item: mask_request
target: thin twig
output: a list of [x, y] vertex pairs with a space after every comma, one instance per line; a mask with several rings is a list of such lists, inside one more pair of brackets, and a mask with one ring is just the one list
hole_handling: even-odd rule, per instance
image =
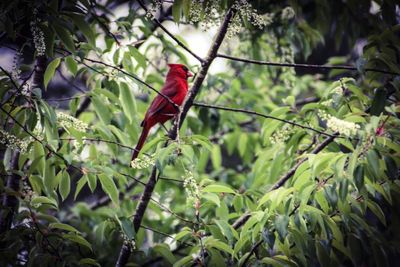
[[[201, 63], [204, 64], [205, 60], [203, 59], [192, 51], [184, 44], [170, 32], [167, 30], [157, 18], [153, 18], [153, 20], [167, 35], [171, 38], [181, 47], [194, 57]], [[147, 12], [145, 13], [149, 12], [147, 8], [143, 3], [141, 0], [138, 0], [138, 2], [142, 8]]]
[[68, 163], [68, 161], [60, 154], [54, 150], [47, 144], [46, 144], [41, 140], [39, 139], [33, 134], [22, 124], [15, 118], [6, 110], [2, 107], [0, 107], [1, 112], [2, 111], [10, 117], [19, 127], [36, 141], [40, 143], [44, 147], [51, 153], [55, 155], [61, 159], [66, 165], [71, 167], [77, 170], [81, 173], [82, 171], [80, 168]]
[[[353, 66], [339, 65], [322, 65], [310, 64], [288, 63], [281, 63], [265, 61], [256, 60], [240, 58], [239, 57], [235, 57], [223, 54], [218, 54], [217, 56], [221, 58], [248, 63], [252, 64], [261, 65], [281, 67], [292, 67], [312, 69], [340, 69], [356, 71], [358, 70], [357, 68]], [[363, 70], [367, 73], [367, 71], [393, 75], [400, 75], [400, 73], [393, 72], [380, 69], [372, 68], [367, 68]]]
[[[334, 135], [326, 133], [326, 132], [315, 129], [311, 127], [302, 125], [294, 122], [276, 117], [264, 114], [257, 112], [244, 109], [226, 107], [224, 106], [213, 105], [204, 103], [195, 102], [193, 105], [199, 107], [209, 108], [223, 110], [235, 112], [245, 113], [248, 114], [262, 117], [270, 119], [279, 121], [304, 129], [310, 130], [329, 137], [333, 137]], [[339, 136], [335, 136], [335, 138], [337, 137]], [[343, 138], [345, 137], [340, 137]]]
[[179, 240], [178, 240], [173, 236], [169, 234], [162, 232], [153, 228], [147, 226], [141, 225], [140, 227], [144, 229], [149, 230], [151, 231], [159, 234], [172, 239], [186, 246], [186, 247], [190, 247], [194, 245], [187, 242]]

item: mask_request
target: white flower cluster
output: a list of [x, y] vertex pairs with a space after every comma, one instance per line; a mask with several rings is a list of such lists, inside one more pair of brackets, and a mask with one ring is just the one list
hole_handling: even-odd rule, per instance
[[[297, 78], [296, 76], [295, 69], [294, 68], [284, 67], [283, 69], [282, 67], [283, 80], [286, 87], [287, 89], [292, 88], [296, 85], [295, 84]], [[294, 52], [291, 46], [287, 45], [288, 46], [277, 46], [276, 48], [280, 50], [281, 56], [279, 60], [283, 63], [294, 63]]]
[[272, 23], [274, 18], [274, 14], [272, 13], [267, 14], [263, 15], [258, 14], [257, 10], [252, 8], [252, 5], [246, 0], [237, 0], [233, 6], [234, 8], [238, 10], [238, 14], [234, 17], [230, 24], [226, 35], [228, 39], [236, 35], [241, 31], [242, 27], [242, 23], [240, 17], [245, 19], [253, 25], [261, 29], [268, 25]]
[[344, 121], [324, 112], [325, 111], [319, 111], [319, 114], [322, 119], [326, 120], [328, 128], [335, 132], [338, 132], [343, 135], [350, 136], [355, 135], [357, 134], [357, 130], [360, 129], [360, 126], [352, 122]]
[[86, 131], [88, 128], [88, 124], [87, 124], [76, 118], [62, 112], [57, 112], [57, 122], [61, 127], [66, 128], [72, 128], [80, 132], [86, 132]]
[[24, 154], [28, 152], [28, 145], [30, 144], [31, 140], [30, 138], [26, 139], [20, 139], [17, 137], [9, 133], [2, 129], [0, 129], [0, 144], [6, 145], [9, 148], [13, 150], [17, 149], [21, 152], [20, 153]]
[[332, 89], [332, 91], [334, 94], [343, 95], [344, 91], [344, 89], [342, 85], [341, 85], [339, 86], [338, 86]]
[[29, 97], [31, 93], [30, 86], [28, 83], [24, 83], [22, 86], [21, 93], [20, 91], [21, 95]]
[[161, 8], [162, 4], [162, 0], [154, 0], [151, 5], [150, 8], [151, 9], [148, 9], [145, 16], [149, 19], [154, 19], [157, 12]]
[[153, 154], [150, 156], [144, 154], [142, 158], [137, 158], [132, 161], [131, 162], [131, 167], [135, 169], [144, 169], [154, 165], [155, 163], [155, 154]]
[[36, 195], [34, 191], [33, 191], [31, 187], [28, 183], [27, 181], [27, 177], [25, 175], [22, 180], [23, 184], [21, 192], [24, 199], [28, 201], [31, 201], [34, 196]]
[[131, 252], [136, 248], [136, 243], [134, 239], [129, 239], [129, 237], [127, 235], [123, 234], [124, 244], [125, 245], [128, 247]]
[[192, 172], [187, 170], [186, 169], [184, 177], [183, 175], [182, 178], [184, 180], [183, 185], [185, 189], [185, 191], [188, 197], [188, 201], [191, 202], [197, 203], [195, 202], [201, 198], [201, 192], [197, 183]]
[[204, 31], [208, 30], [214, 26], [217, 26], [219, 21], [220, 21], [220, 15], [221, 11], [218, 4], [218, 1], [208, 1], [204, 10], [205, 18], [200, 24], [200, 26]]
[[269, 140], [271, 143], [272, 144], [281, 144], [283, 143], [290, 138], [291, 131], [290, 131], [289, 127], [285, 126], [283, 128], [277, 131], [272, 135], [270, 136]]
[[20, 78], [21, 71], [18, 67], [18, 66], [19, 57], [21, 56], [21, 52], [18, 51], [14, 56], [13, 61], [12, 70], [11, 74], [12, 78], [14, 81], [18, 81]]
[[203, 0], [193, 0], [190, 7], [189, 16], [189, 21], [193, 23], [196, 23], [200, 21], [201, 19], [202, 8], [202, 4]]
[[282, 20], [289, 20], [295, 17], [295, 12], [292, 7], [288, 7], [290, 6], [286, 7], [282, 10], [281, 17]]
[[46, 49], [46, 47], [44, 39], [44, 34], [42, 30], [37, 26], [38, 19], [34, 19], [36, 20], [31, 21], [30, 25], [31, 27], [31, 32], [33, 36], [33, 40], [34, 44], [37, 54], [37, 56], [41, 56], [45, 55]]
[[323, 104], [321, 105], [328, 107], [332, 105], [333, 101], [333, 99], [329, 99], [327, 100], [326, 100], [320, 103]]

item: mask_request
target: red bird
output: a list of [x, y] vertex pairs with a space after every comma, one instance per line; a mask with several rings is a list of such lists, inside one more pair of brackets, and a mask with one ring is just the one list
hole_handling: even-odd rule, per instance
[[[132, 160], [136, 159], [146, 139], [151, 128], [158, 123], [164, 124], [168, 120], [173, 118], [178, 112], [177, 108], [165, 98], [161, 95], [158, 94], [154, 99], [149, 107], [141, 124], [143, 128], [141, 135], [132, 156]], [[188, 84], [187, 79], [193, 75], [184, 64], [168, 64], [170, 69], [167, 75], [165, 83], [161, 90], [161, 93], [170, 98], [176, 105], [181, 106], [187, 94], [188, 88]]]

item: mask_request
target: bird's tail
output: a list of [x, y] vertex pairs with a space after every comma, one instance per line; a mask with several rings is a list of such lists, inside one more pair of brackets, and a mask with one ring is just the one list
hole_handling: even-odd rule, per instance
[[148, 135], [149, 131], [151, 127], [147, 127], [149, 126], [145, 124], [144, 123], [143, 128], [141, 135], [134, 151], [133, 152], [132, 156], [132, 160], [136, 159], [139, 153], [143, 146], [144, 142], [145, 142]]

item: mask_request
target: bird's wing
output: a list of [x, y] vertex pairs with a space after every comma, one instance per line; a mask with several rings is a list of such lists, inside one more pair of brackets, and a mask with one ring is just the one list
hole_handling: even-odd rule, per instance
[[[146, 115], [146, 118], [152, 116], [157, 113], [161, 111], [169, 102], [168, 100], [164, 98], [165, 97], [161, 95], [157, 95], [154, 99], [150, 106]], [[174, 79], [171, 80], [166, 82], [166, 83], [160, 92], [171, 99], [177, 94], [178, 86], [179, 86], [178, 82]]]

